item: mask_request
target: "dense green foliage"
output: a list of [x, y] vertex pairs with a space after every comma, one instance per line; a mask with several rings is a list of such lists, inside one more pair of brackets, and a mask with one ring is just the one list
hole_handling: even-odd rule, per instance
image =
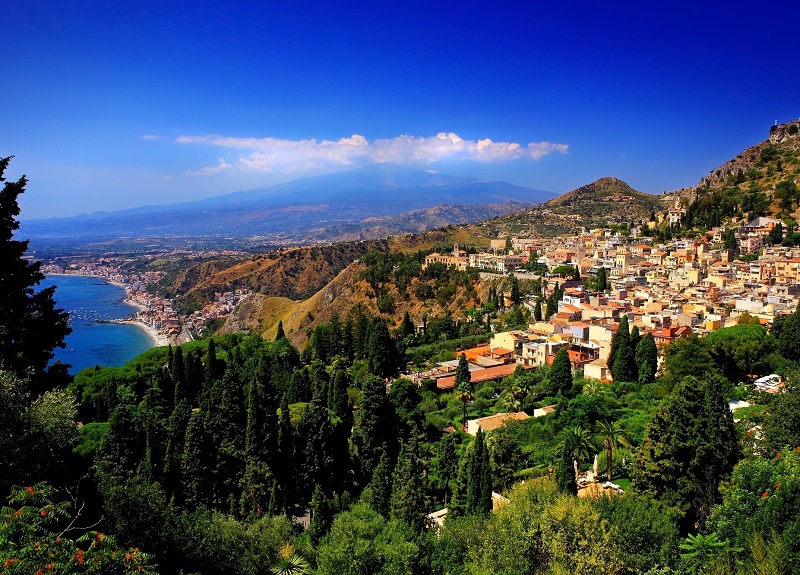
[[20, 225], [16, 218], [20, 212], [18, 196], [24, 192], [27, 181], [24, 175], [16, 181], [9, 181], [3, 176], [12, 158], [0, 158], [0, 181], [3, 185], [0, 196], [0, 294], [0, 368], [13, 372], [22, 377], [33, 375], [29, 383], [40, 392], [66, 383], [66, 367], [58, 363], [48, 367], [55, 347], [64, 347], [64, 338], [72, 331], [68, 326], [68, 314], [55, 307], [55, 287], [36, 288], [44, 276], [40, 269], [40, 262], [24, 258], [29, 242], [12, 239]]

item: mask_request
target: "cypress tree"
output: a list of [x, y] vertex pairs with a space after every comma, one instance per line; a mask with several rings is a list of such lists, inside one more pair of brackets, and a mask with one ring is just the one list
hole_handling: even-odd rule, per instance
[[534, 318], [537, 322], [542, 320], [542, 309], [541, 298], [537, 298], [535, 307], [534, 312]]
[[257, 460], [262, 452], [261, 440], [262, 426], [259, 420], [260, 411], [258, 404], [259, 386], [258, 382], [253, 381], [250, 386], [248, 394], [246, 416], [245, 445], [245, 460], [249, 462]]
[[466, 485], [464, 501], [464, 514], [469, 515], [486, 515], [492, 510], [492, 478], [490, 456], [483, 431], [479, 429], [474, 442], [468, 455], [466, 474]]
[[522, 300], [522, 296], [519, 287], [519, 283], [516, 276], [511, 275], [511, 284], [510, 297], [512, 305], [516, 306], [520, 304]]
[[289, 399], [289, 403], [309, 402], [312, 398], [311, 384], [308, 369], [304, 367], [295, 371], [292, 375]]
[[384, 319], [377, 317], [373, 321], [369, 339], [369, 355], [370, 365], [374, 364], [373, 373], [385, 379], [393, 376], [397, 374], [399, 360], [396, 345], [389, 333], [388, 328]]
[[414, 335], [415, 331], [414, 325], [411, 321], [407, 310], [404, 314], [399, 330], [401, 336], [404, 338]]
[[608, 285], [607, 273], [605, 267], [599, 267], [596, 277], [596, 284], [595, 286], [597, 290], [603, 292], [607, 289]]
[[[306, 438], [303, 456], [303, 477], [305, 486], [320, 486], [327, 495], [332, 494], [334, 479], [332, 473], [335, 468], [333, 460], [333, 430], [328, 411], [323, 402], [322, 395], [317, 393], [311, 405], [298, 425], [298, 436]], [[303, 493], [304, 501], [308, 501], [312, 494], [310, 490]]]
[[629, 325], [627, 315], [623, 314], [620, 320], [618, 329], [616, 333], [612, 338], [611, 349], [614, 355], [610, 355], [611, 364], [610, 366], [614, 382], [632, 381], [632, 375], [629, 367], [632, 363], [634, 354], [631, 348]]
[[468, 386], [472, 391], [471, 376], [469, 366], [464, 353], [462, 353], [459, 357], [455, 375], [455, 386], [457, 387]]
[[567, 395], [572, 391], [573, 383], [572, 369], [571, 364], [566, 346], [562, 346], [556, 354], [549, 372], [549, 379], [552, 393], [556, 394], [560, 391], [563, 395]]
[[316, 484], [311, 501], [311, 520], [307, 531], [314, 545], [318, 544], [320, 539], [329, 532], [333, 522], [335, 511], [332, 502], [326, 495], [320, 486]]
[[186, 400], [190, 406], [198, 406], [200, 394], [202, 390], [204, 381], [204, 369], [202, 363], [200, 351], [188, 352], [184, 357], [184, 365], [185, 385], [182, 390]]
[[794, 361], [800, 361], [800, 302], [798, 306], [793, 314], [783, 321], [778, 339], [778, 349], [785, 358]]
[[293, 434], [290, 417], [290, 411], [287, 397], [284, 393], [281, 401], [278, 428], [278, 447], [279, 459], [273, 470], [276, 477], [276, 482], [273, 494], [274, 503], [271, 505], [275, 513], [286, 513], [292, 501], [292, 493], [290, 487], [294, 473], [294, 455]]
[[657, 368], [657, 348], [652, 334], [648, 333], [641, 340], [636, 348], [635, 359], [637, 365], [638, 379], [639, 383], [650, 383], [654, 381]]
[[172, 357], [172, 361], [170, 365], [170, 374], [174, 388], [173, 401], [174, 406], [178, 401], [186, 397], [186, 367], [182, 350], [180, 346], [177, 346]]
[[348, 363], [352, 362], [354, 358], [354, 343], [353, 339], [354, 325], [352, 319], [348, 318], [345, 323], [342, 329], [341, 349], [341, 353]]
[[220, 363], [216, 354], [216, 345], [213, 339], [209, 339], [207, 355], [204, 370], [205, 388], [210, 389], [219, 376], [221, 369]]
[[275, 341], [277, 341], [285, 338], [284, 328], [283, 325], [282, 320], [279, 320], [279, 321], [275, 338]]
[[213, 472], [211, 468], [209, 445], [210, 441], [204, 425], [204, 418], [201, 412], [195, 410], [190, 416], [185, 438], [181, 469], [184, 502], [187, 509], [195, 509], [202, 506], [208, 506], [210, 502], [210, 495]]
[[554, 471], [556, 484], [560, 491], [577, 496], [578, 491], [573, 463], [573, 456], [566, 442], [562, 442], [559, 449], [559, 456]]
[[387, 395], [384, 382], [376, 376], [368, 376], [362, 386], [362, 400], [358, 412], [358, 419], [353, 435], [353, 441], [357, 450], [361, 473], [360, 478], [363, 486], [371, 478], [383, 451], [387, 450], [391, 456], [396, 454], [396, 441], [390, 431], [395, 429], [393, 410]]
[[348, 397], [348, 380], [346, 371], [343, 369], [336, 369], [329, 388], [329, 400], [328, 407], [342, 422], [348, 429], [352, 428], [353, 422], [353, 416]]
[[364, 492], [364, 501], [385, 518], [388, 519], [390, 515], [393, 479], [392, 468], [390, 458], [386, 450], [383, 450], [378, 466], [375, 469], [371, 480]]
[[638, 365], [635, 358], [636, 351], [641, 340], [642, 339], [639, 332], [638, 326], [634, 325], [631, 330], [629, 340], [629, 374], [632, 381], [638, 381]]
[[424, 527], [425, 513], [424, 492], [421, 461], [420, 462], [416, 438], [412, 436], [409, 442], [405, 443], [400, 452], [393, 476], [393, 485], [391, 497], [391, 516], [396, 519], [400, 519], [419, 531]]
[[447, 505], [447, 492], [450, 488], [450, 483], [457, 478], [459, 460], [455, 448], [456, 434], [447, 434], [437, 443], [437, 456], [435, 460], [436, 471], [442, 487], [444, 489], [445, 505]]
[[164, 462], [164, 488], [167, 496], [179, 494], [181, 474], [181, 461], [184, 451], [184, 445], [189, 421], [192, 411], [186, 399], [181, 399], [176, 404], [169, 418], [167, 426], [168, 447]]

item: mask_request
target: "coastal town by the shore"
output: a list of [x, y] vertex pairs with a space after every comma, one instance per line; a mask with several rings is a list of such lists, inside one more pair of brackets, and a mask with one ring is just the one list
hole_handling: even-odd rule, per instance
[[111, 259], [101, 263], [84, 261], [77, 261], [65, 267], [58, 264], [46, 263], [42, 266], [42, 271], [47, 275], [73, 275], [99, 278], [124, 289], [126, 294], [124, 302], [138, 310], [130, 317], [112, 321], [116, 323], [127, 323], [142, 328], [153, 341], [154, 347], [182, 344], [204, 336], [209, 322], [225, 318], [240, 300], [250, 294], [250, 290], [241, 290], [216, 294], [215, 301], [187, 317], [181, 317], [173, 305], [173, 300], [153, 295], [147, 291], [147, 287], [161, 279], [161, 272], [123, 272], [120, 263]]

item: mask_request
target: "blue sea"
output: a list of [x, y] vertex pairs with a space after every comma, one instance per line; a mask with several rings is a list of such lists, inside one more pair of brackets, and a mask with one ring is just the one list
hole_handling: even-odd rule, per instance
[[134, 315], [137, 309], [124, 303], [125, 290], [98, 278], [59, 275], [46, 277], [40, 284], [42, 288], [56, 285], [55, 298], [58, 307], [70, 313], [69, 325], [74, 330], [66, 339], [66, 349], [55, 349], [55, 359], [72, 366], [68, 371], [73, 374], [87, 367], [123, 365], [154, 345], [152, 340], [143, 329], [134, 325], [97, 323], [97, 320], [122, 319]]

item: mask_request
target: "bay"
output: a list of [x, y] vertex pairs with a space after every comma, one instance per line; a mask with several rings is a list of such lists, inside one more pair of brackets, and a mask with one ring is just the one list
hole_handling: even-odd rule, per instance
[[100, 278], [77, 276], [51, 275], [40, 283], [41, 289], [56, 284], [55, 300], [58, 307], [70, 313], [69, 325], [74, 330], [66, 339], [66, 349], [57, 348], [54, 352], [54, 359], [70, 365], [69, 373], [74, 374], [83, 369], [96, 366], [121, 366], [155, 345], [145, 330], [135, 325], [98, 323], [99, 320], [124, 319], [135, 314], [136, 308], [124, 303], [125, 290]]

